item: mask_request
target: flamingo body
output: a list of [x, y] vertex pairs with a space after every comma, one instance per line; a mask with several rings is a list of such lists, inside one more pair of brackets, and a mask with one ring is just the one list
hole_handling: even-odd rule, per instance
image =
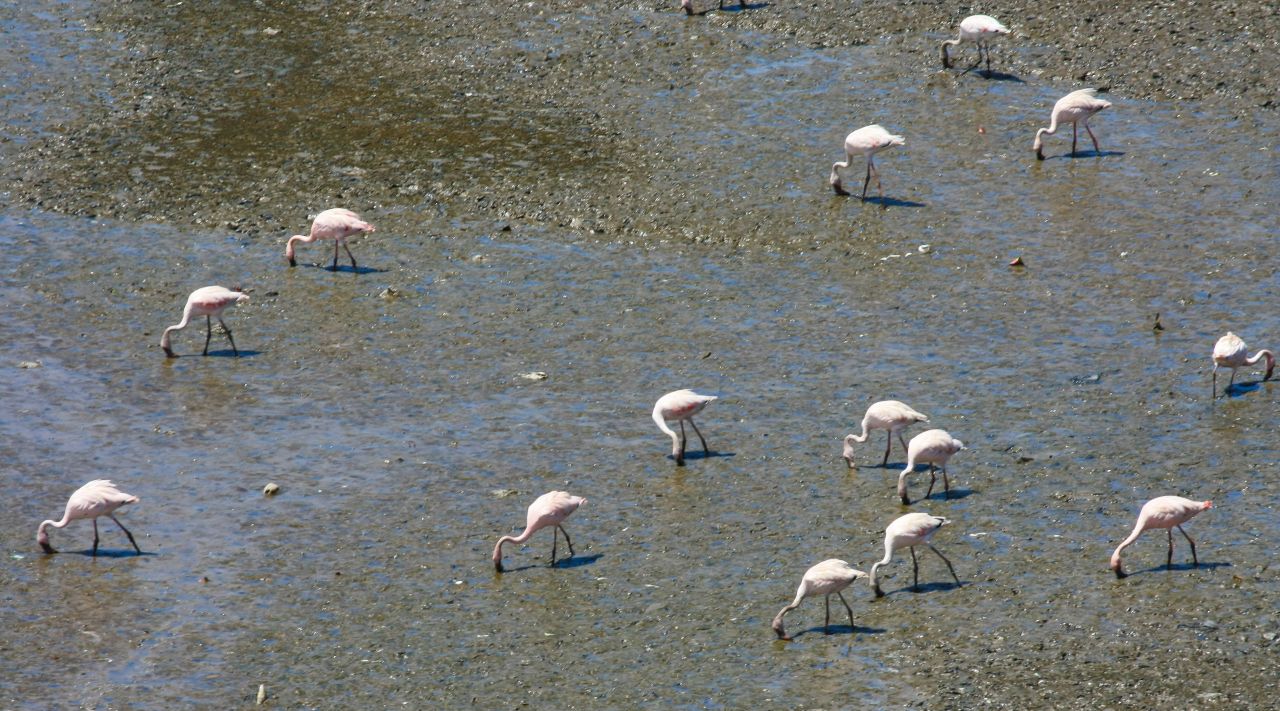
[[941, 527], [950, 523], [949, 519], [920, 512], [900, 516], [888, 526], [885, 532], [885, 557], [873, 565], [870, 574], [870, 581], [877, 598], [884, 595], [877, 581], [877, 572], [880, 567], [889, 563], [897, 549], [908, 548], [911, 552], [913, 562], [914, 578], [913, 589], [918, 589], [918, 562], [913, 548], [918, 545], [924, 545], [937, 554], [946, 564], [956, 582], [957, 586], [961, 585], [949, 560], [934, 547], [930, 539]]
[[946, 469], [946, 465], [951, 456], [965, 448], [963, 442], [954, 438], [943, 429], [931, 429], [916, 435], [910, 442], [907, 448], [907, 464], [899, 476], [897, 492], [904, 506], [910, 503], [907, 492], [906, 476], [912, 472], [917, 464], [929, 464], [931, 477], [930, 486], [924, 498], [928, 498], [936, 481], [935, 467], [941, 469], [944, 479], [944, 489], [949, 496], [949, 482]]
[[772, 628], [781, 640], [791, 639], [786, 635], [783, 623], [784, 616], [799, 605], [804, 598], [809, 597], [824, 596], [826, 604], [826, 617], [824, 621], [824, 633], [829, 633], [830, 602], [829, 598], [831, 594], [836, 594], [848, 611], [851, 628], [854, 624], [852, 611], [840, 592], [857, 580], [868, 576], [865, 572], [852, 568], [847, 562], [837, 559], [828, 559], [809, 568], [804, 575], [792, 603], [784, 607], [775, 617], [772, 623]]
[[1269, 380], [1272, 376], [1275, 365], [1275, 358], [1273, 352], [1266, 349], [1260, 350], [1250, 358], [1247, 353], [1248, 347], [1244, 340], [1229, 331], [1215, 343], [1212, 359], [1214, 363], [1212, 385], [1213, 395], [1216, 399], [1216, 373], [1220, 367], [1231, 368], [1231, 376], [1226, 390], [1230, 390], [1234, 380], [1237, 368], [1253, 365], [1265, 358], [1266, 364], [1266, 369], [1263, 380]]
[[192, 317], [206, 316], [207, 334], [203, 355], [207, 355], [211, 332], [211, 318], [216, 317], [223, 328], [233, 349], [233, 353], [238, 357], [238, 353], [230, 330], [222, 319], [222, 312], [234, 305], [250, 298], [247, 294], [218, 286], [207, 286], [193, 291], [188, 297], [181, 322], [165, 329], [160, 342], [160, 346], [168, 357], [176, 357], [171, 347], [171, 332], [185, 328]]
[[1070, 123], [1073, 127], [1072, 155], [1076, 152], [1078, 125], [1084, 125], [1092, 141], [1097, 153], [1101, 153], [1098, 143], [1087, 123], [1088, 119], [1097, 113], [1111, 106], [1110, 102], [1097, 98], [1097, 89], [1087, 88], [1071, 92], [1057, 101], [1052, 109], [1050, 126], [1037, 131], [1033, 147], [1038, 160], [1044, 160], [1042, 149], [1042, 134], [1054, 134], [1061, 124]]
[[1167, 566], [1172, 567], [1173, 542], [1171, 529], [1176, 528], [1184, 535], [1191, 547], [1193, 564], [1198, 565], [1194, 542], [1181, 525], [1202, 512], [1212, 507], [1212, 501], [1196, 501], [1177, 496], [1161, 496], [1148, 501], [1142, 506], [1135, 526], [1130, 535], [1119, 544], [1110, 559], [1110, 568], [1119, 579], [1125, 577], [1121, 563], [1121, 552], [1127, 547], [1135, 542], [1142, 532], [1149, 529], [1166, 529], [1168, 536], [1168, 547]]
[[929, 418], [899, 401], [890, 400], [873, 403], [866, 411], [861, 424], [862, 431], [860, 435], [849, 434], [844, 439], [843, 456], [850, 468], [854, 468], [853, 453], [853, 444], [865, 442], [868, 438], [870, 430], [887, 430], [887, 441], [882, 466], [887, 465], [893, 437], [897, 436], [905, 451], [908, 447], [900, 432], [915, 422], [928, 422]]
[[941, 46], [943, 64], [944, 68], [951, 68], [947, 48], [967, 41], [975, 43], [979, 51], [978, 60], [970, 69], [982, 62], [985, 49], [987, 71], [990, 71], [990, 40], [1009, 33], [1009, 29], [994, 18], [987, 15], [970, 15], [960, 22], [958, 38], [944, 41]]
[[[656, 402], [652, 412], [652, 419], [662, 431], [672, 438], [673, 444], [672, 455], [675, 459], [677, 466], [683, 466], [686, 440], [683, 423], [687, 420], [698, 435], [703, 446], [705, 455], [710, 453], [705, 440], [692, 420], [693, 416], [699, 413], [709, 404], [717, 400], [717, 396], [702, 395], [688, 389], [684, 389], [665, 394]], [[667, 421], [677, 421], [680, 425], [680, 431], [678, 435], [667, 425]]]
[[58, 521], [46, 520], [39, 525], [37, 533], [37, 542], [45, 553], [52, 554], [58, 552], [50, 545], [47, 527], [62, 528], [72, 521], [83, 519], [93, 519], [94, 531], [94, 542], [92, 555], [96, 556], [99, 540], [96, 519], [100, 516], [108, 516], [125, 532], [136, 551], [142, 553], [132, 535], [115, 517], [114, 512], [122, 506], [138, 502], [138, 497], [122, 492], [110, 480], [92, 480], [75, 491], [68, 500], [62, 519]]
[[585, 498], [571, 495], [563, 491], [552, 491], [539, 496], [529, 507], [527, 513], [526, 526], [523, 532], [517, 536], [504, 536], [499, 539], [493, 551], [492, 559], [497, 572], [503, 572], [502, 560], [502, 547], [506, 542], [523, 543], [542, 528], [553, 527], [553, 546], [550, 565], [554, 568], [556, 557], [557, 531], [563, 533], [570, 550], [570, 558], [574, 555], [571, 540], [561, 523], [586, 502]]
[[287, 242], [285, 255], [291, 266], [296, 266], [294, 243], [310, 243], [319, 240], [334, 240], [334, 257], [331, 269], [336, 271], [339, 244], [345, 249], [351, 261], [353, 270], [357, 265], [347, 243], [348, 238], [363, 233], [372, 233], [376, 231], [374, 226], [362, 220], [359, 215], [349, 210], [340, 208], [331, 208], [320, 213], [314, 218], [309, 235], [293, 235]]
[[874, 172], [877, 181], [878, 189], [882, 196], [882, 188], [878, 174], [873, 165], [873, 157], [875, 153], [891, 147], [904, 145], [904, 136], [892, 135], [880, 125], [869, 125], [853, 131], [846, 137], [844, 145], [846, 161], [833, 163], [829, 181], [836, 195], [850, 195], [844, 190], [838, 170], [849, 168], [855, 155], [865, 156], [867, 163], [867, 170], [861, 197], [864, 201], [869, 181]]

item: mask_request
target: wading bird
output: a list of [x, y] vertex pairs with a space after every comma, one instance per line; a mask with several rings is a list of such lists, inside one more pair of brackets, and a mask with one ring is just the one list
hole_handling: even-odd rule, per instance
[[230, 330], [222, 319], [222, 311], [238, 303], [249, 299], [248, 295], [238, 291], [227, 289], [221, 286], [207, 286], [194, 291], [188, 297], [181, 322], [165, 329], [160, 342], [160, 346], [169, 358], [177, 357], [171, 347], [171, 332], [185, 328], [192, 317], [206, 316], [207, 329], [205, 346], [202, 354], [207, 356], [211, 335], [211, 318], [217, 317], [231, 345], [235, 357], [239, 355]]
[[908, 449], [907, 443], [903, 440], [901, 431], [915, 422], [928, 422], [929, 418], [899, 401], [890, 400], [877, 402], [868, 407], [861, 422], [862, 431], [860, 435], [849, 434], [844, 439], [843, 456], [850, 468], [855, 468], [852, 444], [866, 442], [872, 430], [886, 430], [887, 434], [886, 447], [881, 466], [887, 466], [893, 437], [897, 436], [904, 450]]
[[[699, 437], [704, 449], [704, 454], [709, 454], [707, 443], [691, 418], [700, 412], [710, 403], [718, 399], [717, 396], [700, 395], [688, 389], [670, 392], [658, 399], [652, 411], [652, 418], [661, 430], [672, 438], [673, 444], [672, 454], [676, 461], [677, 466], [684, 466], [684, 460], [686, 437], [683, 423], [687, 420]], [[679, 421], [680, 431], [679, 436], [665, 424], [669, 421]]]
[[899, 477], [897, 491], [903, 505], [909, 504], [906, 479], [917, 464], [928, 464], [931, 477], [930, 485], [924, 498], [928, 498], [936, 481], [935, 466], [941, 470], [944, 480], [944, 490], [949, 498], [949, 482], [946, 469], [947, 462], [952, 455], [965, 448], [962, 441], [954, 438], [943, 429], [931, 429], [916, 435], [910, 442], [907, 448], [907, 463]]
[[523, 532], [517, 536], [504, 536], [499, 539], [493, 551], [492, 559], [497, 572], [503, 572], [502, 560], [502, 547], [506, 542], [523, 543], [539, 530], [548, 527], [553, 527], [553, 545], [550, 566], [554, 568], [556, 557], [557, 531], [563, 533], [569, 548], [569, 558], [574, 555], [572, 543], [561, 523], [582, 505], [587, 502], [585, 498], [571, 495], [563, 491], [551, 491], [538, 497], [528, 508], [526, 526]]
[[1072, 154], [1076, 153], [1078, 128], [1079, 123], [1085, 126], [1097, 153], [1102, 154], [1099, 145], [1087, 122], [1093, 115], [1111, 106], [1110, 102], [1097, 98], [1097, 89], [1088, 88], [1071, 92], [1057, 101], [1052, 110], [1050, 127], [1037, 130], [1033, 147], [1038, 160], [1044, 160], [1042, 149], [1042, 134], [1055, 134], [1060, 124], [1069, 123], [1073, 126]]
[[891, 147], [904, 145], [904, 137], [890, 134], [880, 125], [869, 125], [854, 131], [847, 136], [844, 146], [846, 157], [845, 162], [837, 162], [833, 164], [829, 181], [836, 194], [846, 196], [850, 194], [843, 189], [838, 169], [847, 169], [851, 164], [855, 154], [866, 156], [867, 168], [861, 199], [865, 201], [868, 184], [873, 174], [876, 178], [879, 194], [883, 197], [882, 187], [878, 173], [874, 167], [873, 158], [875, 153]]
[[944, 68], [951, 68], [950, 60], [947, 47], [958, 45], [965, 41], [974, 42], [979, 50], [978, 59], [969, 69], [975, 68], [982, 63], [985, 49], [986, 63], [986, 70], [990, 72], [990, 40], [1010, 32], [1007, 28], [994, 18], [986, 15], [971, 15], [962, 20], [959, 26], [959, 34], [957, 38], [944, 41], [941, 46], [942, 59]]
[[944, 561], [956, 582], [957, 586], [961, 585], [949, 560], [934, 547], [929, 539], [941, 527], [951, 522], [946, 518], [918, 512], [903, 515], [890, 524], [885, 533], [885, 557], [873, 565], [870, 574], [870, 581], [876, 597], [884, 596], [877, 580], [877, 571], [879, 567], [890, 562], [895, 551], [905, 547], [911, 551], [913, 566], [913, 590], [918, 590], [918, 563], [914, 549], [916, 545], [925, 545]]
[[361, 233], [372, 233], [376, 230], [374, 226], [364, 221], [354, 212], [339, 207], [322, 211], [314, 218], [309, 235], [294, 235], [288, 239], [285, 255], [291, 266], [296, 266], [294, 247], [294, 242], [309, 243], [322, 239], [334, 241], [334, 256], [331, 270], [337, 271], [338, 251], [339, 244], [343, 247], [351, 260], [352, 268], [356, 269], [356, 261], [347, 244], [348, 238]]
[[781, 640], [790, 640], [784, 631], [783, 617], [798, 606], [805, 597], [824, 596], [826, 611], [824, 622], [824, 633], [829, 634], [830, 603], [829, 598], [831, 594], [836, 594], [848, 611], [851, 629], [854, 625], [852, 610], [840, 592], [858, 579], [868, 577], [865, 572], [852, 568], [846, 561], [835, 559], [828, 559], [813, 566], [805, 573], [792, 603], [786, 606], [777, 614], [772, 623], [772, 628]]
[[1190, 545], [1194, 565], [1198, 565], [1194, 542], [1181, 525], [1203, 511], [1212, 507], [1212, 501], [1196, 501], [1176, 496], [1162, 496], [1150, 500], [1142, 506], [1135, 526], [1130, 535], [1119, 544], [1110, 559], [1110, 568], [1119, 579], [1125, 577], [1121, 564], [1121, 552], [1136, 541], [1143, 531], [1150, 529], [1166, 529], [1168, 537], [1167, 567], [1172, 568], [1173, 543], [1172, 529], [1176, 527], [1184, 536]]
[[1264, 349], [1260, 350], [1251, 357], [1247, 357], [1247, 344], [1232, 332], [1228, 332], [1217, 341], [1214, 348], [1212, 357], [1214, 364], [1212, 376], [1212, 391], [1213, 397], [1217, 398], [1216, 385], [1216, 375], [1219, 367], [1231, 368], [1231, 377], [1224, 393], [1230, 390], [1233, 383], [1237, 368], [1254, 365], [1260, 360], [1265, 358], [1266, 368], [1263, 380], [1269, 380], [1272, 376], [1275, 364], [1275, 357], [1271, 350]]
[[138, 497], [122, 492], [110, 480], [93, 480], [76, 490], [68, 500], [62, 519], [58, 521], [46, 520], [39, 525], [37, 536], [37, 542], [45, 553], [52, 554], [57, 552], [50, 544], [46, 527], [62, 528], [72, 521], [86, 518], [93, 520], [94, 540], [92, 555], [96, 556], [99, 543], [98, 527], [96, 521], [97, 517], [105, 515], [112, 519], [122, 529], [137, 552], [142, 553], [131, 533], [115, 517], [114, 512], [122, 506], [138, 502]]

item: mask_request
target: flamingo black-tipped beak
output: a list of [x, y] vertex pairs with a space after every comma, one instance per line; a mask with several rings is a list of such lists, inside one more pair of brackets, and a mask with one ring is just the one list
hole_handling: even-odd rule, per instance
[[1117, 566], [1112, 569], [1117, 579], [1122, 579], [1128, 576], [1127, 575], [1120, 566]]
[[288, 258], [289, 266], [292, 267], [296, 267], [296, 262], [295, 258], [291, 257]]
[[163, 349], [167, 358], [177, 358], [176, 354], [172, 350], [172, 349], [168, 347], [164, 347]]
[[501, 573], [505, 572], [502, 564], [500, 560], [496, 560], [498, 561], [494, 561], [494, 565], [496, 573]]
[[47, 542], [40, 542], [39, 544], [44, 552], [44, 553], [49, 554], [53, 554], [58, 552]]
[[787, 636], [784, 630], [779, 627], [775, 627], [774, 630], [777, 635], [778, 639], [784, 641], [791, 641], [791, 637]]
[[1042, 152], [1042, 149], [1037, 149], [1036, 152], [1036, 157], [1038, 161], [1042, 161], [1046, 159], [1045, 158]]
[[875, 598], [881, 598], [885, 596], [885, 594], [877, 585], [874, 589]]
[[836, 182], [831, 184], [834, 191], [836, 195], [843, 196], [848, 196], [851, 194], [844, 190], [840, 182]]
[[910, 505], [910, 502], [909, 497], [905, 496], [900, 497], [900, 498], [902, 505], [907, 506], [905, 505]]

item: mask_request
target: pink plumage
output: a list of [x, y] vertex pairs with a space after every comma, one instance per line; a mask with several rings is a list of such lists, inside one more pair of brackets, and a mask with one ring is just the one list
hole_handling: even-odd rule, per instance
[[1264, 349], [1260, 350], [1250, 358], [1248, 354], [1248, 347], [1244, 340], [1229, 331], [1215, 343], [1212, 358], [1214, 365], [1212, 376], [1212, 394], [1216, 399], [1216, 373], [1220, 367], [1231, 368], [1231, 377], [1224, 393], [1230, 390], [1234, 382], [1234, 377], [1238, 368], [1253, 365], [1265, 358], [1266, 368], [1263, 380], [1268, 380], [1272, 377], [1275, 365], [1275, 357], [1271, 350]]
[[944, 490], [949, 497], [949, 482], [946, 467], [950, 457], [964, 448], [963, 442], [954, 438], [943, 429], [931, 429], [916, 435], [910, 442], [907, 448], [907, 464], [899, 476], [897, 492], [903, 505], [910, 504], [907, 492], [906, 477], [912, 472], [917, 464], [928, 464], [930, 468], [931, 482], [924, 498], [928, 498], [936, 481], [935, 467], [941, 469], [944, 480]]
[[957, 586], [961, 585], [949, 560], [934, 547], [930, 539], [941, 527], [950, 523], [949, 519], [920, 512], [906, 514], [896, 519], [885, 529], [885, 557], [873, 565], [870, 574], [870, 581], [876, 597], [884, 596], [877, 579], [877, 572], [880, 567], [889, 563], [894, 553], [903, 547], [910, 550], [913, 562], [913, 589], [918, 589], [918, 562], [913, 548], [918, 545], [925, 545], [942, 559], [955, 579]]
[[293, 235], [287, 242], [285, 255], [291, 266], [296, 266], [294, 243], [310, 243], [321, 239], [334, 241], [334, 256], [331, 269], [336, 271], [339, 244], [345, 249], [350, 259], [353, 270], [358, 266], [347, 244], [347, 239], [358, 234], [376, 232], [375, 227], [350, 210], [339, 208], [333, 208], [321, 212], [314, 218], [309, 235]]
[[58, 552], [50, 545], [47, 527], [62, 528], [74, 520], [93, 519], [94, 541], [92, 554], [96, 556], [99, 540], [96, 518], [105, 515], [112, 519], [125, 532], [136, 551], [142, 553], [132, 535], [115, 517], [114, 512], [122, 506], [138, 502], [138, 497], [122, 492], [110, 480], [92, 480], [75, 491], [68, 500], [62, 519], [58, 521], [46, 520], [40, 524], [37, 533], [37, 542], [45, 552], [50, 554]]
[[206, 316], [207, 329], [206, 340], [203, 352], [207, 357], [211, 333], [211, 318], [217, 317], [227, 336], [235, 355], [239, 355], [230, 330], [222, 319], [222, 314], [224, 310], [238, 303], [249, 299], [248, 294], [218, 286], [207, 286], [193, 291], [189, 296], [185, 306], [181, 322], [165, 329], [160, 342], [160, 346], [169, 358], [176, 357], [171, 347], [171, 332], [185, 328], [192, 317]]
[[893, 436], [897, 436], [905, 451], [908, 447], [901, 434], [905, 428], [917, 422], [928, 422], [929, 418], [901, 402], [894, 400], [876, 402], [867, 408], [861, 423], [862, 431], [860, 435], [849, 434], [844, 438], [843, 456], [850, 468], [854, 468], [853, 453], [853, 444], [865, 442], [868, 438], [870, 431], [878, 429], [887, 431], [887, 439], [882, 466], [886, 466], [892, 443]]
[[[677, 466], [683, 466], [686, 442], [683, 422], [688, 421], [698, 435], [704, 449], [704, 454], [709, 454], [708, 446], [693, 420], [693, 416], [699, 413], [709, 404], [717, 400], [717, 396], [700, 395], [689, 389], [683, 389], [667, 393], [656, 402], [652, 412], [652, 419], [662, 431], [672, 438], [673, 444], [672, 455], [675, 459]], [[679, 436], [665, 423], [669, 421], [679, 421], [680, 431]]]
[[1010, 30], [994, 18], [987, 15], [972, 15], [965, 18], [960, 24], [957, 38], [944, 41], [941, 46], [942, 59], [944, 68], [951, 68], [947, 47], [954, 46], [966, 41], [975, 43], [979, 49], [978, 60], [969, 69], [977, 67], [983, 60], [985, 49], [986, 69], [990, 72], [990, 40], [1001, 35], [1008, 34]]
[[502, 547], [506, 542], [523, 543], [539, 530], [553, 526], [553, 546], [550, 565], [554, 568], [556, 556], [557, 531], [563, 533], [570, 550], [570, 558], [574, 555], [572, 544], [567, 532], [560, 524], [586, 502], [585, 498], [571, 495], [563, 491], [552, 491], [539, 496], [529, 507], [527, 513], [526, 526], [523, 532], [517, 536], [504, 536], [499, 539], [493, 551], [492, 558], [497, 572], [503, 572], [502, 560]]
[[1072, 154], [1076, 153], [1078, 125], [1084, 125], [1093, 143], [1096, 153], [1101, 153], [1098, 143], [1087, 122], [1093, 115], [1111, 106], [1110, 102], [1097, 97], [1097, 89], [1087, 88], [1071, 92], [1057, 101], [1052, 110], [1050, 127], [1037, 130], [1033, 147], [1038, 160], [1044, 160], [1042, 135], [1055, 133], [1061, 123], [1070, 123], [1073, 127]]
[[1212, 508], [1212, 501], [1196, 501], [1177, 496], [1162, 496], [1153, 499], [1144, 504], [1140, 511], [1135, 527], [1131, 533], [1115, 550], [1110, 560], [1110, 568], [1119, 579], [1125, 577], [1121, 564], [1121, 552], [1136, 541], [1146, 529], [1166, 529], [1168, 536], [1168, 552], [1166, 565], [1171, 568], [1173, 549], [1172, 529], [1177, 528], [1184, 536], [1190, 545], [1194, 565], [1198, 565], [1196, 554], [1195, 543], [1181, 525], [1203, 511]]
[[771, 626], [780, 639], [789, 640], [784, 628], [783, 619], [787, 613], [799, 606], [802, 600], [807, 597], [823, 596], [825, 603], [824, 633], [829, 633], [830, 611], [830, 594], [837, 594], [849, 614], [850, 626], [854, 626], [853, 614], [841, 591], [860, 578], [868, 577], [865, 572], [852, 568], [845, 560], [829, 559], [816, 564], [806, 571], [798, 588], [793, 602], [783, 608], [775, 617]]
[[836, 194], [844, 196], [850, 195], [844, 188], [838, 171], [849, 167], [855, 155], [866, 156], [867, 168], [861, 198], [866, 200], [866, 193], [871, 177], [875, 175], [879, 192], [883, 197], [882, 184], [873, 163], [873, 154], [888, 148], [904, 145], [904, 136], [890, 134], [883, 126], [873, 124], [856, 130], [847, 136], [844, 145], [846, 161], [833, 163], [829, 181]]

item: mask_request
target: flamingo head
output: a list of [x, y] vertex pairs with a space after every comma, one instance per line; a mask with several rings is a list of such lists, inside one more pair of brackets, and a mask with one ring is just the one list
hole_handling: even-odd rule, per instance
[[681, 0], [681, 8], [685, 11], [687, 15], [692, 16], [694, 13], [691, 0]]
[[293, 235], [287, 242], [285, 256], [291, 267], [296, 266], [294, 242], [300, 240], [304, 241], [308, 238], [303, 235]]
[[1126, 575], [1122, 569], [1120, 557], [1119, 557], [1118, 553], [1112, 556], [1109, 567], [1113, 571], [1117, 578], [1124, 578]]
[[773, 621], [771, 626], [773, 630], [777, 635], [779, 640], [790, 641], [791, 638], [785, 632], [782, 615], [780, 613]]
[[37, 538], [37, 542], [46, 554], [52, 554], [57, 552], [50, 544], [48, 535], [44, 525], [43, 525], [38, 529]]

